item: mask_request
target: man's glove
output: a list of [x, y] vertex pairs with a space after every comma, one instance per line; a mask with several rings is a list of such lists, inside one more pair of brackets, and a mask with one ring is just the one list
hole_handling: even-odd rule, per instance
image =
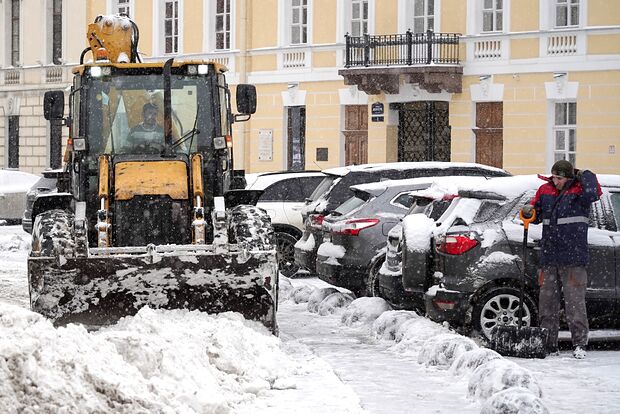
[[530, 204], [526, 204], [528, 205], [524, 205], [521, 210], [521, 213], [524, 218], [528, 219], [532, 217], [534, 213], [534, 206]]

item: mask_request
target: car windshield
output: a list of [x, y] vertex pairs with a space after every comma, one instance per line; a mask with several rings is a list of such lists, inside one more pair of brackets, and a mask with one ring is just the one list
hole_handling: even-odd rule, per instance
[[[159, 75], [149, 75], [93, 78], [88, 88], [89, 110], [87, 121], [87, 134], [91, 153], [121, 154], [134, 153], [159, 153], [164, 145], [163, 77]], [[216, 129], [213, 124], [212, 103], [208, 98], [212, 94], [208, 91], [209, 87], [203, 76], [180, 76], [174, 75], [171, 80], [172, 136], [173, 143], [188, 133], [187, 141], [175, 148], [176, 152], [196, 151], [197, 146], [208, 145], [207, 140], [211, 140]], [[195, 126], [200, 134], [190, 134]]]

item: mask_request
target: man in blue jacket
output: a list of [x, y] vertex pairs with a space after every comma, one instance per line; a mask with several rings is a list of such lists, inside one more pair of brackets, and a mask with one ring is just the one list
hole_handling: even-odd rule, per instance
[[540, 326], [549, 330], [548, 350], [553, 353], [557, 353], [558, 347], [559, 316], [561, 295], [561, 288], [564, 295], [565, 311], [572, 339], [574, 358], [585, 359], [589, 332], [585, 300], [587, 281], [586, 267], [589, 259], [587, 238], [589, 217], [591, 204], [600, 198], [601, 192], [596, 176], [588, 170], [576, 170], [571, 163], [565, 160], [559, 160], [552, 166], [552, 177], [539, 177], [548, 182], [540, 187], [531, 203], [523, 208], [524, 215], [531, 214], [532, 209], [536, 210], [536, 222], [542, 222], [543, 226], [540, 261], [541, 267], [539, 278], [540, 289], [539, 306]]

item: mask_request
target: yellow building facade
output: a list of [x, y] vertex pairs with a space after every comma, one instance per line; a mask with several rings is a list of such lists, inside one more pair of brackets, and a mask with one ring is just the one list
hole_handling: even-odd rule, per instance
[[[208, 58], [228, 65], [229, 84], [250, 83], [257, 86], [258, 109], [249, 122], [234, 124], [235, 166], [253, 172], [292, 169], [321, 169], [353, 163], [434, 160], [478, 162], [502, 167], [515, 174], [547, 172], [556, 159], [568, 158], [580, 168], [589, 168], [599, 173], [620, 173], [620, 3], [601, 0], [89, 0], [65, 18], [76, 36], [84, 36], [85, 24], [100, 14], [127, 12], [140, 28], [139, 49], [145, 61], [165, 59], [172, 55], [180, 59]], [[6, 93], [6, 76], [12, 69], [5, 49], [0, 78], [0, 105]], [[7, 137], [6, 122], [0, 124], [0, 137]], [[3, 167], [7, 165], [6, 144], [0, 158]], [[69, 52], [65, 46], [66, 56], [75, 56], [83, 46]], [[11, 1], [1, 0], [6, 10]]]

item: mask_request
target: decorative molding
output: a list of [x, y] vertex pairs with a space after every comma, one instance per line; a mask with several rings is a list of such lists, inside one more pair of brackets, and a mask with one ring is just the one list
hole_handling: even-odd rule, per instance
[[281, 92], [282, 100], [284, 107], [295, 106], [305, 106], [305, 102], [306, 96], [307, 91], [303, 90], [299, 90], [298, 85], [293, 84], [289, 84], [288, 89], [285, 91]]
[[481, 76], [480, 83], [470, 85], [470, 90], [471, 98], [472, 102], [502, 102], [504, 93], [504, 84], [494, 84], [492, 77], [485, 77]]
[[347, 88], [343, 88], [338, 90], [340, 105], [368, 105], [368, 95], [364, 92], [358, 90], [357, 86], [352, 85]]
[[577, 99], [579, 82], [567, 82], [567, 75], [560, 76], [554, 75], [557, 76], [553, 82], [545, 82], [546, 99], [556, 101], [573, 100]]
[[385, 99], [387, 103], [409, 102], [414, 101], [451, 101], [452, 94], [443, 90], [436, 93], [431, 93], [426, 90], [421, 88], [419, 84], [404, 83], [399, 86], [399, 92], [396, 94], [385, 94]]

